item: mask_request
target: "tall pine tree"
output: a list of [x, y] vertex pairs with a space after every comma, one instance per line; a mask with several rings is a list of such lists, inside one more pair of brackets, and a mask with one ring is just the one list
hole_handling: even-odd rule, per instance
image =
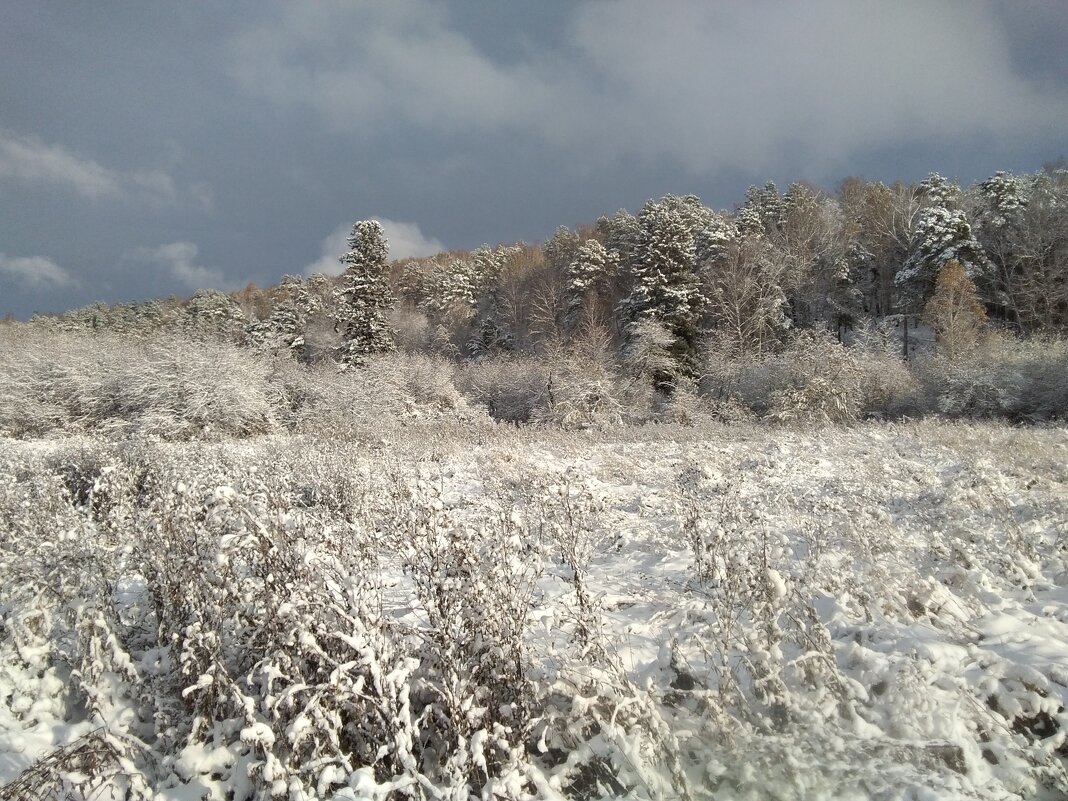
[[374, 219], [355, 222], [348, 240], [349, 250], [340, 260], [346, 268], [337, 286], [335, 300], [335, 314], [342, 341], [336, 355], [343, 367], [363, 365], [372, 354], [391, 351], [395, 348], [395, 333], [389, 322], [389, 314], [394, 302], [387, 274], [388, 244], [381, 224]]
[[[699, 324], [703, 306], [696, 249], [698, 235], [715, 220], [715, 214], [694, 196], [677, 197], [669, 195], [657, 201], [649, 201], [637, 216], [633, 255], [629, 261], [631, 285], [630, 293], [621, 304], [620, 311], [629, 332], [636, 324], [652, 320], [662, 325], [672, 338], [671, 356], [676, 360], [679, 374], [688, 375], [696, 373]], [[669, 381], [657, 379], [661, 389], [669, 389]]]

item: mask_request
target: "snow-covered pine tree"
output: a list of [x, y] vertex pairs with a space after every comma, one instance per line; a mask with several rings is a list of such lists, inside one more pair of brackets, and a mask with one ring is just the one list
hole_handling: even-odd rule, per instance
[[336, 353], [337, 360], [344, 367], [358, 366], [365, 363], [370, 355], [394, 350], [394, 332], [389, 322], [389, 313], [394, 301], [386, 270], [388, 246], [382, 225], [376, 220], [363, 220], [355, 223], [348, 240], [349, 250], [340, 260], [346, 268], [337, 286], [335, 294], [335, 318], [342, 336], [342, 342]]
[[921, 197], [928, 204], [919, 213], [910, 243], [910, 255], [896, 275], [894, 280], [906, 308], [920, 309], [933, 292], [939, 271], [951, 260], [959, 261], [967, 275], [981, 287], [989, 277], [991, 265], [973, 232], [965, 211], [959, 207], [960, 190], [937, 174], [933, 174], [918, 186]]
[[837, 202], [803, 183], [793, 183], [784, 194], [779, 212], [779, 224], [771, 240], [781, 257], [783, 265], [781, 284], [790, 304], [791, 316], [795, 326], [840, 325], [851, 320], [861, 305], [848, 269], [846, 224], [841, 208]]
[[239, 303], [228, 294], [212, 289], [198, 290], [181, 309], [179, 323], [185, 333], [195, 336], [214, 337], [237, 342], [243, 337], [247, 321]]
[[165, 324], [165, 310], [162, 303], [158, 300], [153, 299], [134, 304], [135, 329], [138, 333], [143, 334], [155, 332]]
[[937, 206], [931, 206], [921, 211], [914, 235], [912, 253], [894, 280], [907, 304], [918, 304], [931, 295], [939, 271], [952, 259], [960, 262], [968, 276], [974, 280], [981, 279], [987, 275], [990, 266], [982, 247], [976, 239], [964, 211]]
[[335, 327], [336, 322], [334, 285], [333, 280], [321, 273], [314, 273], [301, 283], [297, 304], [302, 316], [302, 344], [297, 350], [297, 356], [302, 362], [315, 363], [328, 360], [335, 354], [341, 340], [340, 326]]
[[1022, 215], [1027, 206], [1031, 182], [1027, 176], [1018, 176], [1004, 171], [1000, 171], [976, 185], [971, 193], [973, 198], [971, 213], [977, 233], [986, 245], [987, 238], [1019, 227]]
[[608, 251], [597, 239], [586, 239], [579, 244], [572, 260], [565, 271], [567, 303], [565, 326], [572, 333], [579, 329], [584, 322], [589, 322], [587, 311], [589, 307], [608, 286], [617, 267], [617, 254], [613, 251]]
[[272, 350], [292, 352], [299, 356], [304, 344], [304, 331], [309, 309], [309, 297], [305, 286], [299, 276], [285, 275], [281, 280], [275, 292], [275, 301], [270, 314], [266, 320], [258, 320], [251, 323], [246, 328], [250, 341], [257, 346]]
[[999, 172], [988, 179], [975, 185], [969, 192], [969, 215], [973, 223], [973, 230], [991, 264], [992, 301], [998, 316], [1020, 324], [1020, 315], [1017, 282], [1021, 267], [1018, 250], [1022, 240], [1024, 217], [1027, 210], [1030, 183], [1027, 178], [1004, 172]]
[[501, 245], [494, 247], [484, 244], [471, 253], [471, 258], [478, 283], [483, 289], [493, 290], [495, 286], [500, 280], [505, 269], [514, 258], [521, 253], [524, 246], [520, 245]]
[[515, 333], [502, 313], [500, 291], [502, 276], [509, 263], [522, 252], [522, 245], [496, 246], [483, 245], [471, 253], [471, 278], [473, 283], [469, 284], [473, 302], [477, 304], [475, 331], [467, 344], [469, 352], [473, 355], [510, 351], [515, 348]]
[[576, 256], [582, 240], [578, 235], [564, 226], [560, 226], [546, 243], [543, 250], [546, 263], [559, 276], [563, 277]]
[[323, 313], [331, 310], [333, 301], [333, 287], [330, 279], [322, 273], [314, 273], [302, 283], [302, 294], [303, 300], [309, 313]]
[[[628, 332], [639, 322], [654, 320], [662, 324], [673, 340], [671, 352], [681, 375], [691, 375], [696, 372], [699, 325], [703, 304], [697, 267], [696, 238], [715, 218], [714, 212], [703, 206], [696, 196], [670, 196], [647, 202], [636, 218], [637, 226], [631, 270], [631, 287], [629, 295], [621, 302], [619, 311]], [[656, 381], [660, 389], [670, 390], [670, 379]]]
[[637, 245], [638, 231], [637, 217], [624, 209], [620, 209], [614, 215], [600, 217], [597, 221], [596, 228], [600, 240], [608, 251], [614, 251], [617, 255], [620, 270], [627, 274], [631, 273]]
[[745, 204], [741, 208], [747, 212], [744, 216], [747, 225], [758, 219], [763, 234], [771, 239], [775, 237], [781, 224], [785, 207], [783, 199], [780, 195], [775, 182], [769, 181], [762, 187], [751, 186], [747, 191]]
[[945, 208], [959, 208], [963, 197], [960, 187], [943, 176], [937, 173], [931, 173], [916, 186], [917, 194], [926, 206], [937, 206]]

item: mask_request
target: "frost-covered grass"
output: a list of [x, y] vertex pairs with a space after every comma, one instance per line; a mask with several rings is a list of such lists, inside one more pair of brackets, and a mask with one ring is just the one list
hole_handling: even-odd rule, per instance
[[293, 435], [198, 445], [137, 440], [0, 441], [0, 782], [23, 777], [19, 798], [301, 799], [422, 798], [960, 799], [1063, 798], [1068, 790], [1068, 430], [922, 422], [797, 430], [750, 425], [640, 428], [587, 434], [478, 427], [476, 435], [393, 428], [372, 443]]

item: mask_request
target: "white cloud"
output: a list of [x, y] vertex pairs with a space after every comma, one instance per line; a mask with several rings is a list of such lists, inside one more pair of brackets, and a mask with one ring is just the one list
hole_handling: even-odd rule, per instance
[[29, 186], [52, 185], [64, 186], [90, 199], [121, 195], [121, 180], [118, 174], [89, 159], [80, 158], [58, 145], [47, 145], [35, 138], [14, 136], [0, 130], [0, 179]]
[[31, 288], [40, 288], [49, 287], [56, 288], [77, 286], [78, 282], [71, 273], [48, 258], [39, 256], [29, 257], [10, 257], [0, 252], [0, 276], [10, 277], [23, 286]]
[[[377, 218], [383, 227], [389, 247], [389, 258], [393, 260], [431, 256], [444, 251], [446, 247], [435, 238], [424, 235], [417, 224]], [[306, 277], [320, 272], [327, 275], [338, 275], [344, 271], [338, 259], [348, 251], [348, 237], [352, 229], [352, 223], [342, 223], [322, 241], [320, 259], [307, 265], [302, 272]]]
[[384, 230], [389, 246], [389, 259], [394, 260], [424, 257], [435, 255], [444, 251], [445, 247], [442, 242], [435, 238], [424, 235], [416, 223], [399, 222], [383, 218], [379, 218]]
[[[46, 144], [36, 137], [19, 135], [0, 129], [0, 186], [6, 183], [32, 188], [54, 187], [69, 191], [91, 200], [110, 199], [125, 199], [172, 205], [182, 199], [183, 193], [179, 191], [172, 177], [165, 172], [157, 170], [122, 171], [103, 166], [94, 160], [74, 153], [58, 144]], [[207, 209], [207, 189], [199, 185], [190, 190], [191, 199]]]
[[347, 250], [347, 239], [352, 224], [342, 223], [322, 241], [320, 249], [321, 251], [319, 259], [305, 266], [302, 274], [309, 276], [318, 273], [326, 275], [338, 275], [343, 271], [339, 259]]
[[195, 264], [198, 253], [198, 245], [187, 241], [180, 241], [153, 248], [138, 248], [127, 255], [126, 259], [150, 264], [165, 269], [171, 278], [189, 290], [208, 289], [230, 290], [238, 288], [236, 283], [227, 280], [221, 271]]
[[823, 0], [747, 3], [698, 0], [591, 0], [571, 6], [566, 41], [553, 52], [519, 53], [505, 64], [489, 57], [451, 23], [443, 6], [430, 0], [399, 0], [389, 3], [294, 0], [281, 5], [274, 20], [237, 38], [234, 74], [248, 92], [284, 106], [310, 108], [336, 128], [369, 137], [409, 124], [420, 129], [477, 136], [491, 130], [540, 141], [590, 160], [627, 158], [666, 159], [695, 172], [710, 173], [734, 167], [766, 172], [802, 161], [830, 170], [850, 167], [858, 152], [917, 142], [954, 142], [970, 136], [1008, 142], [1059, 130], [1068, 114], [1068, 87], [1028, 82], [1014, 65], [1006, 31], [991, 4], [960, 0]]

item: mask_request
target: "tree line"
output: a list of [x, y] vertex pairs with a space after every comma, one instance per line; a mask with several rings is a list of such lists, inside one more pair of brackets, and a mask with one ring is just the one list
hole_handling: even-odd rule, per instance
[[384, 229], [373, 219], [354, 224], [339, 276], [284, 277], [277, 286], [224, 293], [205, 289], [188, 298], [86, 307], [54, 316], [35, 316], [30, 324], [70, 330], [99, 329], [138, 334], [164, 330], [236, 341], [257, 348], [288, 352], [306, 363], [333, 360], [343, 367], [360, 366], [373, 354], [398, 349], [472, 360], [490, 354], [532, 354], [594, 338], [648, 367], [646, 374], [662, 389], [699, 371], [703, 355], [712, 349], [726, 358], [753, 358], [779, 348], [798, 331], [827, 330], [841, 341], [862, 326], [924, 324], [949, 349], [963, 347], [991, 324], [1025, 338], [1068, 331], [1068, 170], [1052, 165], [1034, 174], [1000, 173], [966, 188], [935, 173], [915, 184], [870, 182], [856, 177], [845, 179], [834, 193], [796, 182], [782, 192], [772, 183], [750, 189], [734, 211], [712, 210], [691, 194], [650, 200], [636, 214], [622, 210], [575, 229], [560, 227], [544, 245], [517, 244], [390, 262]]

